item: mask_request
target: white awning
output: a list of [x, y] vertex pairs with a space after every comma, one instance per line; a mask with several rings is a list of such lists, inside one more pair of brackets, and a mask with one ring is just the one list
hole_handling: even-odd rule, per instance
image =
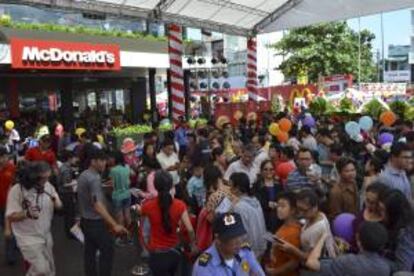
[[[414, 0], [53, 0], [53, 6], [67, 10], [77, 10], [108, 14], [128, 17], [145, 18], [162, 21], [167, 23], [174, 22], [189, 27], [196, 27], [231, 34], [247, 36], [252, 34], [278, 31], [329, 21], [343, 20], [355, 17], [414, 7]], [[50, 0], [22, 0], [5, 2], [17, 2], [21, 4], [44, 5], [50, 7]]]

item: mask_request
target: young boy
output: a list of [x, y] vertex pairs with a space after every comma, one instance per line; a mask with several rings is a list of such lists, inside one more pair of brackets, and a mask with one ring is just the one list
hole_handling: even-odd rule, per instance
[[[279, 219], [283, 221], [283, 225], [276, 231], [276, 237], [281, 240], [285, 241], [299, 248], [300, 246], [300, 240], [301, 226], [296, 219], [296, 203], [295, 194], [292, 192], [281, 193], [277, 198], [277, 215]], [[298, 275], [299, 261], [297, 257], [288, 253], [284, 252], [277, 247], [277, 240], [271, 251], [271, 264], [266, 268], [267, 275], [277, 275], [294, 276]]]
[[76, 191], [77, 182], [76, 181], [76, 177], [74, 169], [78, 162], [77, 156], [72, 152], [64, 150], [62, 154], [61, 159], [63, 163], [62, 164], [59, 169], [59, 182], [58, 191], [61, 196], [64, 207], [64, 219], [65, 231], [68, 238], [72, 238], [72, 233], [71, 235], [70, 230], [76, 221], [76, 217], [77, 213], [76, 208], [77, 204]]
[[188, 197], [192, 200], [190, 201], [195, 203], [193, 205], [195, 213], [197, 214], [198, 212], [204, 205], [206, 194], [206, 192], [203, 181], [203, 167], [201, 163], [195, 163], [193, 168], [193, 172], [192, 176], [189, 180], [187, 186]]

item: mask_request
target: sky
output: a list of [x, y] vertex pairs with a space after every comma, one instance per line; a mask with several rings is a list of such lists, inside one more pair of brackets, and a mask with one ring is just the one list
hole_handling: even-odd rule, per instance
[[[410, 45], [410, 39], [412, 34], [414, 34], [413, 27], [411, 24], [411, 8], [403, 10], [385, 13], [383, 14], [384, 34], [385, 56], [388, 52], [388, 45], [392, 44], [395, 45]], [[376, 38], [373, 44], [373, 49], [376, 53], [376, 48], [381, 52], [382, 48], [381, 25], [381, 14], [371, 15], [372, 16], [361, 17], [360, 21], [361, 29], [367, 29], [375, 34]], [[355, 30], [358, 31], [359, 29], [358, 18], [348, 20], [348, 24]]]

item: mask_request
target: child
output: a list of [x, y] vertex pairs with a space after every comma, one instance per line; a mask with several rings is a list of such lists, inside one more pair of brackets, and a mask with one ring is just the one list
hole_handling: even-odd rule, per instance
[[[300, 240], [301, 226], [296, 219], [296, 203], [295, 194], [291, 192], [281, 193], [277, 198], [277, 215], [279, 219], [283, 221], [283, 224], [276, 233], [277, 238], [287, 242], [299, 248], [300, 246]], [[299, 261], [297, 257], [281, 250], [275, 243], [271, 251], [271, 262], [267, 269], [267, 275], [277, 275], [294, 276], [298, 275]]]
[[206, 192], [203, 181], [203, 166], [199, 163], [195, 163], [193, 169], [193, 174], [189, 181], [187, 185], [187, 189], [188, 195], [191, 200], [191, 202], [194, 202], [193, 206], [194, 208], [195, 213], [198, 214], [198, 212], [204, 205], [205, 198], [206, 194]]
[[77, 184], [75, 172], [74, 168], [78, 163], [78, 157], [72, 152], [66, 150], [62, 152], [61, 159], [63, 163], [59, 169], [59, 183], [58, 192], [60, 193], [64, 207], [64, 217], [65, 231], [68, 238], [72, 238], [72, 234], [70, 232], [71, 227], [75, 224], [76, 220], [77, 211], [76, 210], [77, 202], [76, 189]]
[[111, 179], [113, 184], [112, 201], [117, 222], [125, 227], [129, 227], [131, 224], [130, 211], [129, 209], [131, 204], [130, 181], [131, 170], [125, 163], [123, 152], [118, 151], [113, 154], [115, 165], [110, 171], [109, 176]]

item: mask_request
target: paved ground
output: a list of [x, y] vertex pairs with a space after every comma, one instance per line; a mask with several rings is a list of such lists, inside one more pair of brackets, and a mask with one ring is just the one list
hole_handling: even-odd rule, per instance
[[[63, 228], [63, 221], [61, 217], [56, 217], [53, 222], [53, 227], [54, 249], [56, 269], [56, 276], [79, 276], [84, 275], [83, 270], [83, 249], [81, 244], [74, 240], [69, 240], [64, 233]], [[133, 266], [139, 262], [138, 251], [134, 246], [127, 246], [125, 247], [116, 247], [113, 272], [112, 276], [127, 276], [131, 275], [130, 271]], [[13, 268], [4, 264], [4, 250], [3, 236], [0, 234], [0, 276], [18, 276], [23, 275], [23, 267], [21, 259]]]

